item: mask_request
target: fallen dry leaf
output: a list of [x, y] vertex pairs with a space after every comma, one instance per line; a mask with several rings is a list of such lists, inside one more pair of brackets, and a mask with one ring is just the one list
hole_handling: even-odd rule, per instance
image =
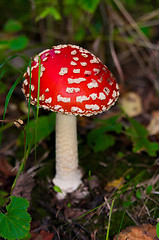
[[12, 176], [16, 176], [17, 172], [15, 168], [9, 163], [7, 161], [5, 157], [6, 156], [1, 156], [0, 159], [0, 171], [7, 177]]
[[152, 117], [150, 122], [148, 126], [147, 125], [147, 129], [150, 135], [154, 135], [159, 134], [159, 111], [154, 111], [156, 112], [152, 112]]
[[107, 191], [112, 191], [114, 189], [118, 189], [122, 187], [123, 187], [124, 179], [123, 177], [120, 177], [122, 178], [116, 179], [107, 183], [104, 189]]
[[40, 233], [31, 233], [31, 237], [32, 235], [31, 240], [53, 240], [54, 233], [50, 233], [43, 230], [41, 230]]
[[156, 233], [156, 227], [150, 224], [143, 224], [139, 226], [136, 226], [128, 227], [119, 234], [119, 236], [116, 236], [112, 239], [115, 240], [146, 240], [158, 240]]
[[125, 111], [128, 116], [133, 117], [138, 115], [142, 113], [143, 112], [142, 101], [141, 103], [141, 98], [137, 93], [133, 92], [128, 92], [120, 99], [120, 103], [124, 111]]
[[30, 203], [31, 199], [31, 193], [34, 186], [34, 179], [33, 177], [35, 176], [35, 172], [30, 173], [24, 172], [26, 173], [21, 173], [18, 178], [15, 186], [12, 192], [12, 196], [21, 197], [26, 198]]

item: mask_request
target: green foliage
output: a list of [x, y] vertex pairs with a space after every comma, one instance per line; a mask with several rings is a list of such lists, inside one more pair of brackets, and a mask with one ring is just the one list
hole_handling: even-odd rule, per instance
[[114, 132], [119, 134], [121, 132], [122, 128], [122, 126], [120, 122], [118, 122], [119, 115], [118, 117], [118, 115], [111, 118], [104, 120], [103, 120], [99, 122], [103, 124], [98, 128], [96, 128], [90, 131], [87, 137], [88, 145], [95, 151], [93, 152], [98, 152], [103, 151], [114, 145], [116, 140], [115, 141], [115, 137], [111, 134], [108, 134], [108, 132]]
[[88, 1], [84, 0], [79, 0], [78, 2], [81, 8], [82, 8], [86, 11], [91, 12], [89, 13], [94, 13], [94, 12], [96, 9], [100, 1], [101, 0], [86, 0]]
[[27, 46], [29, 41], [27, 37], [23, 35], [23, 37], [21, 34], [21, 36], [14, 38], [10, 41], [9, 48], [12, 50], [17, 51], [25, 49]]
[[[40, 142], [40, 141], [49, 136], [54, 129], [55, 125], [55, 115], [56, 114], [52, 113], [47, 116], [42, 116], [38, 117], [37, 134], [36, 143]], [[36, 122], [35, 120], [31, 120], [29, 123], [28, 139], [28, 143], [31, 149], [35, 144], [35, 130]], [[24, 144], [24, 134], [22, 133], [19, 138], [19, 144]], [[24, 128], [27, 129], [27, 126]]]
[[31, 218], [29, 214], [27, 213], [27, 209], [29, 205], [29, 202], [25, 199], [18, 197], [12, 196], [10, 197], [11, 201], [10, 204], [6, 207], [7, 211], [7, 213], [0, 213], [0, 235], [4, 238], [8, 240], [23, 239], [28, 235], [30, 228], [30, 224]]
[[9, 20], [5, 23], [4, 27], [4, 31], [9, 32], [17, 32], [21, 30], [22, 29], [22, 25], [21, 22], [14, 19], [7, 19]]
[[54, 191], [58, 193], [62, 193], [62, 191], [60, 187], [55, 185], [56, 186], [53, 186]]
[[48, 7], [46, 8], [36, 17], [36, 21], [40, 21], [38, 20], [45, 18], [49, 15], [50, 15], [56, 20], [61, 20], [61, 16], [59, 12], [56, 8], [52, 7]]
[[155, 142], [150, 142], [148, 138], [148, 132], [146, 128], [144, 126], [134, 119], [129, 117], [127, 117], [129, 122], [130, 122], [130, 126], [125, 128], [125, 134], [130, 137], [133, 143], [133, 150], [135, 153], [139, 152], [143, 150], [147, 152], [150, 156], [156, 156], [157, 152], [159, 149], [159, 144], [158, 144]]
[[136, 196], [139, 200], [140, 198], [141, 200], [142, 194], [140, 190], [137, 190], [136, 192]]
[[133, 145], [133, 152], [136, 153], [143, 151], [144, 151], [150, 156], [156, 156], [157, 152], [159, 149], [159, 144], [156, 142], [151, 142], [148, 138], [148, 132], [146, 128], [140, 123], [134, 119], [127, 116], [126, 117], [130, 124], [129, 126], [125, 126], [125, 124], [121, 122], [121, 124], [118, 120], [119, 116], [118, 115], [111, 118], [104, 120], [100, 120], [99, 123], [100, 123], [99, 127], [92, 130], [88, 133], [87, 137], [87, 141], [89, 146], [94, 152], [98, 152], [103, 151], [114, 145], [116, 141], [116, 136], [115, 138], [114, 133], [118, 134], [122, 132], [122, 128], [126, 129], [125, 130], [124, 132], [127, 138], [128, 137], [132, 141]]
[[156, 228], [156, 232], [158, 239], [159, 237], [159, 223], [158, 221]]
[[152, 185], [149, 185], [146, 189], [146, 194], [150, 194], [152, 190]]
[[8, 193], [2, 190], [0, 190], [0, 207], [3, 207], [5, 204], [7, 200], [6, 198], [8, 195]]

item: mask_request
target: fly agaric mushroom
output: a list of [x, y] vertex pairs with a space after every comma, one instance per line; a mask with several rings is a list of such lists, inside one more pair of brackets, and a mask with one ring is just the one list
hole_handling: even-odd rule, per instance
[[[67, 192], [73, 192], [81, 183], [81, 179], [82, 175], [78, 167], [77, 133], [76, 124], [76, 116], [89, 116], [98, 114], [109, 109], [116, 101], [119, 95], [119, 88], [115, 78], [105, 65], [96, 57], [88, 51], [80, 47], [73, 45], [58, 45], [46, 50], [35, 56], [31, 64], [31, 73], [29, 66], [24, 76], [25, 80], [24, 81], [22, 90], [27, 100], [29, 99], [30, 85], [31, 87], [31, 104], [37, 105], [38, 85], [39, 56], [41, 60], [40, 89], [39, 104], [42, 108], [57, 112], [56, 117], [56, 174], [53, 183], [61, 188], [64, 198]], [[30, 83], [30, 74], [31, 76], [31, 86]]]

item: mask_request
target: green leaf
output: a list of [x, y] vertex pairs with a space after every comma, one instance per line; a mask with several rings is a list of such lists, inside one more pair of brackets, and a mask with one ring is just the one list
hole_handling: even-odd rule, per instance
[[159, 223], [158, 221], [156, 228], [156, 232], [158, 239], [159, 237]]
[[9, 46], [11, 50], [17, 51], [18, 50], [22, 50], [26, 48], [28, 44], [29, 41], [27, 37], [25, 36], [19, 36], [19, 37], [12, 39], [10, 43], [10, 46]]
[[138, 190], [136, 192], [136, 197], [139, 199], [141, 199], [141, 192], [142, 191]]
[[107, 134], [107, 132], [111, 132], [120, 133], [122, 129], [122, 127], [121, 123], [117, 121], [119, 117], [118, 115], [117, 115], [113, 117], [105, 120], [97, 120], [97, 122], [101, 124], [99, 128], [91, 130], [88, 134], [87, 137], [88, 145], [95, 151], [93, 152], [98, 152], [103, 151], [107, 149], [115, 144], [115, 137], [110, 134]]
[[105, 133], [105, 130], [101, 129], [94, 129], [90, 131], [87, 137], [88, 145], [92, 148], [94, 152], [98, 152], [103, 151], [107, 149], [115, 144], [115, 139], [112, 135], [108, 134]]
[[10, 43], [8, 40], [0, 40], [0, 50], [4, 50], [8, 48]]
[[20, 22], [16, 20], [12, 19], [9, 19], [4, 26], [4, 30], [7, 32], [17, 32], [21, 30], [22, 28], [22, 26]]
[[[36, 143], [37, 143], [45, 138], [50, 135], [53, 130], [54, 130], [55, 126], [55, 115], [56, 114], [52, 113], [47, 116], [42, 116], [38, 117], [37, 134]], [[29, 143], [30, 147], [33, 147], [35, 144], [35, 130], [36, 122], [35, 120], [31, 120], [29, 123], [28, 141], [28, 145]], [[25, 135], [21, 134], [18, 142], [21, 144], [24, 144], [24, 136]], [[27, 127], [27, 125], [25, 128], [26, 131]]]
[[84, 38], [86, 34], [85, 35], [85, 30], [83, 26], [82, 26], [78, 28], [77, 31], [74, 36], [75, 41], [82, 41]]
[[105, 132], [114, 132], [118, 134], [121, 133], [122, 129], [122, 125], [119, 121], [118, 123], [119, 115], [115, 115], [117, 116], [114, 116], [110, 118], [103, 120], [99, 120], [98, 118], [97, 122], [99, 122], [102, 126], [103, 129], [104, 127]]
[[151, 156], [156, 156], [157, 152], [159, 149], [159, 144], [158, 144], [155, 142], [153, 142], [149, 141], [148, 136], [148, 132], [146, 128], [144, 126], [134, 119], [129, 117], [127, 117], [131, 125], [131, 126], [126, 128], [126, 133], [131, 139], [133, 143], [133, 152], [135, 152], [136, 153], [144, 150], [145, 151]]
[[49, 15], [50, 15], [56, 20], [61, 20], [61, 16], [59, 12], [53, 7], [46, 7], [48, 8], [44, 9], [45, 10], [41, 12], [39, 16], [36, 17], [36, 21], [40, 21], [38, 20], [45, 18]]
[[146, 194], [150, 194], [152, 190], [152, 185], [149, 185], [146, 189]]
[[57, 192], [62, 193], [62, 190], [59, 188], [61, 187], [59, 187], [55, 185], [56, 186], [53, 186], [54, 191]]
[[10, 197], [11, 201], [10, 204], [6, 207], [7, 211], [7, 213], [6, 214], [0, 213], [0, 235], [4, 238], [8, 240], [21, 239], [27, 236], [29, 232], [30, 228], [30, 224], [31, 218], [27, 211], [28, 205], [29, 207], [29, 202], [25, 199], [18, 197], [12, 196]]
[[78, 2], [81, 8], [82, 8], [87, 11], [91, 13], [94, 13], [100, 1], [101, 0], [79, 0]]

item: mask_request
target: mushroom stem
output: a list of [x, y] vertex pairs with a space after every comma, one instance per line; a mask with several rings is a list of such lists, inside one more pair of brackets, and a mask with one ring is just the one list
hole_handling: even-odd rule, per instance
[[81, 178], [82, 174], [78, 168], [78, 156], [77, 135], [77, 128], [76, 117], [72, 115], [67, 115], [59, 113], [57, 113], [56, 116], [56, 174], [54, 180], [53, 178], [53, 183], [57, 186], [59, 186], [62, 191], [63, 195], [64, 198], [67, 192], [72, 192], [79, 187], [78, 186], [81, 184]]

